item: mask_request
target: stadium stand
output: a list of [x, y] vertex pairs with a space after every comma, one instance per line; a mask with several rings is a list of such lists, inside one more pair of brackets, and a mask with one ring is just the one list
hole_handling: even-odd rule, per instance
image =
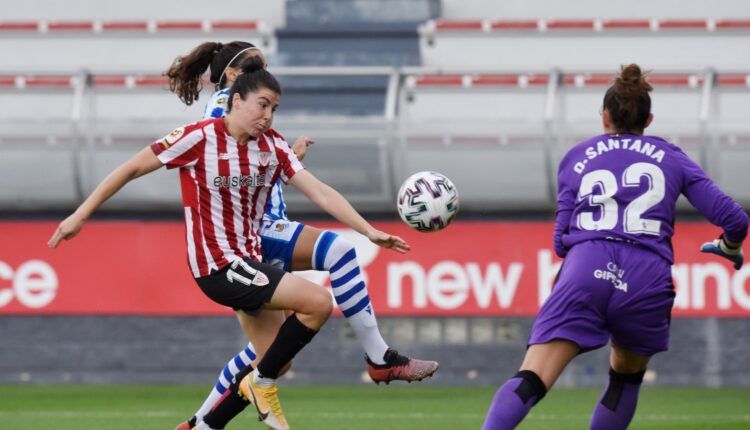
[[742, 0], [721, 0], [711, 3], [700, 0], [661, 0], [657, 2], [646, 0], [635, 0], [624, 2], [613, 0], [577, 0], [574, 8], [571, 3], [546, 0], [506, 0], [499, 2], [489, 2], [482, 0], [441, 0], [441, 17], [450, 20], [457, 20], [483, 18], [527, 19], [534, 18], [561, 18], [566, 19], [586, 17], [602, 17], [624, 19], [635, 19], [643, 17], [644, 11], [648, 11], [648, 16], [656, 18], [684, 19], [746, 17], [750, 16], [750, 5]]
[[[455, 66], [480, 68], [497, 67], [507, 69], [561, 68], [568, 70], [604, 70], [615, 64], [635, 62], [648, 69], [697, 69], [712, 67], [722, 70], [747, 69], [750, 59], [740, 54], [750, 39], [750, 20], [742, 19], [549, 19], [511, 20], [503, 18], [454, 21], [448, 20], [430, 21], [420, 28], [420, 45], [423, 65], [447, 67]], [[576, 54], [571, 56], [574, 45]]]

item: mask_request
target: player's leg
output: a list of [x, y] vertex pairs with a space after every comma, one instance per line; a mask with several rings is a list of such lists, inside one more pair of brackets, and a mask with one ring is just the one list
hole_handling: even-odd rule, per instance
[[288, 426], [281, 410], [276, 391], [275, 379], [284, 367], [314, 336], [330, 315], [332, 305], [329, 294], [325, 288], [266, 264], [247, 259], [235, 261], [218, 271], [196, 280], [203, 292], [215, 302], [256, 316], [262, 309], [291, 310], [295, 312], [284, 321], [262, 360], [258, 362], [257, 369], [242, 380], [253, 380], [255, 388], [251, 387], [248, 398], [254, 402], [262, 421], [274, 429], [286, 429]]
[[358, 261], [355, 247], [352, 243], [334, 232], [322, 230], [304, 225], [293, 246], [291, 270], [317, 270], [329, 272], [334, 299], [357, 337], [365, 352], [369, 375], [376, 382], [389, 382], [393, 380], [416, 381], [432, 375], [438, 368], [439, 363], [409, 358], [388, 347], [380, 332], [363, 273]]
[[[207, 413], [213, 409], [219, 399], [223, 399], [239, 371], [246, 366], [254, 363], [256, 359], [256, 349], [250, 341], [247, 347], [232, 357], [220, 373], [209, 395], [193, 417], [177, 426], [174, 430], [188, 430], [196, 427]], [[262, 251], [264, 260], [277, 267], [287, 270], [284, 266], [284, 262], [286, 251], [286, 245], [293, 237], [296, 241], [295, 225], [286, 224], [280, 225], [274, 225], [274, 219], [264, 219], [261, 228], [261, 237], [265, 230], [278, 233], [269, 237], [262, 237]], [[251, 330], [258, 332], [257, 328], [253, 330], [249, 327], [254, 319], [242, 311], [238, 311], [237, 315], [241, 326], [248, 339], [255, 339], [247, 333]], [[272, 336], [263, 349], [265, 351], [273, 338]], [[259, 322], [257, 324], [261, 326], [266, 324]], [[243, 378], [240, 377], [237, 382]]]
[[608, 384], [598, 402], [591, 420], [590, 429], [595, 430], [615, 430], [627, 428], [635, 413], [639, 392], [650, 356], [643, 356], [617, 346], [613, 342], [610, 358], [610, 368]]
[[[257, 360], [260, 360], [275, 338], [285, 318], [284, 312], [276, 310], [264, 310], [256, 316], [251, 316], [243, 311], [237, 311], [237, 317], [241, 327], [248, 339], [253, 339], [257, 347]], [[253, 370], [253, 366], [248, 366], [236, 376], [224, 395], [218, 399], [203, 419], [207, 429], [223, 429], [230, 421], [247, 407], [250, 403], [240, 389], [242, 380]], [[288, 364], [279, 374], [284, 374], [289, 367]], [[200, 430], [204, 428], [200, 424], [196, 427]]]
[[240, 371], [254, 362], [256, 358], [255, 350], [252, 342], [248, 342], [247, 346], [230, 359], [220, 372], [214, 386], [201, 406], [189, 420], [179, 425], [175, 430], [186, 430], [195, 427], [203, 418], [226, 393], [237, 375]]
[[592, 276], [596, 269], [606, 266], [609, 253], [601, 243], [587, 242], [575, 246], [570, 251], [559, 273], [551, 294], [540, 310], [532, 328], [528, 342], [529, 348], [519, 373], [504, 384], [496, 394], [484, 425], [484, 430], [513, 429], [524, 418], [534, 404], [538, 402], [553, 384], [567, 364], [579, 353], [599, 348], [607, 344], [609, 337], [605, 316], [611, 292], [606, 283]]
[[547, 343], [531, 345], [528, 350], [518, 373], [502, 385], [495, 394], [482, 430], [502, 430], [515, 428], [524, 418], [533, 406], [543, 398], [567, 365], [580, 351], [579, 346], [571, 341], [556, 339]]
[[[309, 343], [331, 314], [332, 306], [329, 293], [322, 287], [304, 279], [287, 273], [283, 275], [265, 308], [273, 310], [290, 310], [294, 312], [286, 318], [279, 328], [277, 333], [257, 365], [256, 369], [241, 381], [240, 390], [246, 398], [255, 404], [259, 416], [264, 423], [274, 429], [287, 429], [288, 425], [282, 411], [277, 392], [276, 380], [283, 370], [291, 361], [295, 355]], [[256, 270], [260, 271], [266, 265], [254, 263]]]
[[613, 262], [618, 266], [615, 271], [620, 279], [607, 312], [607, 316], [612, 336], [610, 362], [611, 367], [608, 383], [595, 409], [591, 422], [591, 429], [625, 429], [634, 416], [641, 384], [650, 357], [657, 353], [668, 349], [670, 315], [674, 298], [670, 263], [649, 251], [637, 247], [623, 246], [618, 250], [618, 259]]

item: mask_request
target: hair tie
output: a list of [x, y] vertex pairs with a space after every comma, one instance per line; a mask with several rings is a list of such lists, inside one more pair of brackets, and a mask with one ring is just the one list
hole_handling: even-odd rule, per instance
[[232, 62], [242, 54], [245, 52], [250, 51], [258, 51], [262, 53], [262, 52], [259, 48], [252, 46], [241, 50], [235, 55], [231, 58], [222, 72], [217, 83], [219, 85], [221, 85], [221, 82], [225, 75]]

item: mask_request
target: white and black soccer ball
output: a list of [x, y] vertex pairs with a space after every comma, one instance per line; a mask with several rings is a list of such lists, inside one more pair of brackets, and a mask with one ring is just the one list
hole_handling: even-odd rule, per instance
[[429, 171], [423, 171], [412, 175], [404, 181], [398, 193], [397, 200], [397, 206], [399, 214], [402, 220], [413, 229], [423, 232], [432, 232], [440, 230], [448, 226], [458, 212], [459, 206], [459, 201], [457, 189], [449, 179], [440, 173]]

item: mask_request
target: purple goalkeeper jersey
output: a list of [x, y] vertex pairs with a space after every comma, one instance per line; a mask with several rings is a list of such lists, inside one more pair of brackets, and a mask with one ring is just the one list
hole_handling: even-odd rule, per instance
[[657, 253], [673, 263], [671, 239], [674, 232], [675, 204], [681, 193], [712, 223], [722, 228], [725, 239], [734, 242], [741, 242], [747, 236], [748, 216], [737, 203], [721, 191], [681, 149], [659, 137], [622, 134], [616, 135], [604, 134], [582, 142], [570, 149], [560, 163], [558, 174], [558, 205], [554, 235], [555, 252], [562, 258], [574, 244], [594, 239], [606, 239], [636, 243]]

